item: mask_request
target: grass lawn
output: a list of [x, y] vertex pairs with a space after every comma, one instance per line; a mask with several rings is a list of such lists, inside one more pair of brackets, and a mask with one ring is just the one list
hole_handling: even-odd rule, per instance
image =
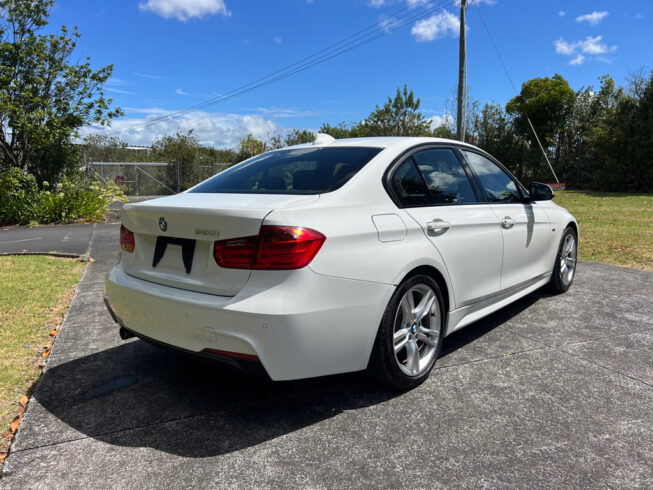
[[7, 451], [11, 436], [6, 435], [20, 408], [19, 402], [23, 396], [30, 393], [40, 374], [40, 364], [45, 360], [44, 352], [53, 339], [49, 333], [59, 327], [85, 265], [73, 260], [43, 256], [0, 256], [0, 435], [0, 456]]
[[556, 203], [568, 209], [578, 220], [580, 230], [579, 259], [648, 270], [653, 270], [653, 194], [627, 194], [591, 191], [558, 191], [554, 199]]

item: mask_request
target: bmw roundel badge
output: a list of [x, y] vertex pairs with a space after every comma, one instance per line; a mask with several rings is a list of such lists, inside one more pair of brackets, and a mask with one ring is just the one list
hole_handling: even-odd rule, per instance
[[164, 217], [160, 217], [159, 220], [159, 227], [164, 233], [167, 229], [167, 223]]

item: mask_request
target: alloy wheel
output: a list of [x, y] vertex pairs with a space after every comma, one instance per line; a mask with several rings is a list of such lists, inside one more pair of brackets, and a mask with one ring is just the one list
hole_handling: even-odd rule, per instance
[[441, 323], [439, 303], [435, 291], [429, 286], [425, 284], [418, 284], [408, 289], [399, 303], [395, 316], [394, 325], [393, 344], [395, 360], [402, 372], [409, 376], [414, 377], [421, 375], [433, 364], [441, 334]]
[[574, 276], [576, 267], [577, 253], [576, 241], [573, 234], [569, 233], [565, 238], [560, 256], [560, 276], [561, 280], [565, 286], [570, 284]]

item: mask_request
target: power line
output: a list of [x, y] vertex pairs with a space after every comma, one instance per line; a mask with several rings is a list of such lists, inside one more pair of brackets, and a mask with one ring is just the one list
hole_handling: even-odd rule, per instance
[[[494, 40], [486, 23], [480, 8], [476, 0], [472, 0], [479, 14], [479, 16], [486, 32], [494, 48], [496, 54], [509, 80], [516, 95], [519, 95], [512, 78]], [[557, 183], [560, 183], [558, 178], [551, 164], [542, 144], [536, 131], [528, 115], [526, 115], [527, 121], [543, 154], [548, 165]]]
[[[433, 5], [436, 0], [423, 0], [415, 4], [400, 9], [388, 17], [389, 23], [376, 22], [341, 40], [285, 67], [233, 90], [222, 95], [168, 115], [156, 117], [141, 124], [121, 129], [107, 130], [104, 134], [108, 136], [151, 126], [160, 122], [173, 119], [235, 97], [270, 84], [311, 68], [389, 34], [431, 14], [444, 9], [456, 2], [450, 0], [441, 2], [437, 5]], [[402, 18], [403, 22], [397, 22]]]

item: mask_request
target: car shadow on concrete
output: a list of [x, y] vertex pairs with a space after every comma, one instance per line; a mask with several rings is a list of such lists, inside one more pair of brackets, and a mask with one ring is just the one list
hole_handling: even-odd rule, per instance
[[[172, 454], [195, 458], [209, 457], [241, 450], [327, 420], [345, 412], [388, 402], [402, 393], [386, 389], [374, 383], [363, 372], [290, 382], [273, 382], [267, 379], [215, 368], [204, 363], [177, 356], [138, 340], [132, 340], [113, 348], [56, 365], [44, 373], [34, 395], [41, 405], [61, 421], [85, 435], [115, 445], [133, 447], [150, 447]], [[487, 334], [536, 302], [543, 293], [535, 293], [447, 338], [442, 356], [446, 356]], [[70, 429], [64, 426], [56, 429], [62, 439], [79, 436], [65, 435]]]

